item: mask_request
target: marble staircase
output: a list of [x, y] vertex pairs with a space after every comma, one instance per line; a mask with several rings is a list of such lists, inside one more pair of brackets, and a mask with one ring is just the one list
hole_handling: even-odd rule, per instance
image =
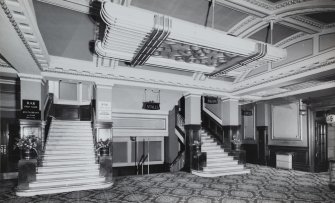
[[108, 188], [113, 184], [105, 181], [105, 177], [99, 176], [99, 164], [96, 164], [91, 124], [91, 121], [73, 121], [53, 120], [49, 132], [48, 139], [46, 143], [46, 147], [42, 163], [42, 167], [38, 167], [38, 171], [36, 175], [36, 181], [29, 183], [29, 189], [15, 192], [19, 196], [30, 196], [75, 191]]
[[218, 145], [216, 141], [212, 138], [210, 136], [206, 131], [202, 130], [200, 131], [202, 144], [201, 147], [201, 151], [206, 152], [207, 156], [207, 163], [206, 167], [204, 167], [202, 171], [193, 170], [191, 173], [203, 177], [215, 177], [229, 175], [250, 173], [250, 170], [244, 168], [244, 165], [238, 164], [238, 160], [234, 160], [233, 156], [229, 156], [220, 145]]

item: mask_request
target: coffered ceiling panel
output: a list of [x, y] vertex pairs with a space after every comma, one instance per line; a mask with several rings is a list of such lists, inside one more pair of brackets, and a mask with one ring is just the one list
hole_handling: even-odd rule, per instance
[[[275, 25], [274, 23], [273, 34], [273, 44], [275, 44], [280, 41], [290, 36], [299, 32], [299, 31], [293, 28], [277, 23]], [[270, 42], [270, 33], [271, 31], [269, 29], [269, 34], [268, 31], [268, 27], [266, 27], [251, 35], [249, 38], [260, 41], [265, 42], [266, 42], [267, 32], [268, 34], [269, 35], [268, 37], [269, 41], [267, 42]]]
[[308, 14], [306, 16], [312, 19], [320, 22], [324, 24], [328, 24], [335, 23], [335, 11], [331, 11], [333, 12], [324, 12]]
[[87, 14], [82, 13], [37, 1], [33, 1], [36, 15], [37, 23], [49, 53], [52, 55], [66, 57], [75, 59], [91, 61], [93, 60], [93, 56], [90, 52], [89, 47], [89, 42], [94, 39], [94, 25], [93, 23]]
[[[131, 5], [137, 7], [156, 12], [167, 15], [187, 21], [202, 25], [204, 25], [206, 20], [206, 16], [208, 7], [208, 0], [168, 0], [133, 0]], [[228, 31], [232, 27], [243, 19], [249, 15], [229, 8], [218, 4], [215, 5], [214, 20], [214, 28], [219, 30]], [[210, 28], [212, 24], [212, 9], [211, 7], [209, 14], [207, 25]]]

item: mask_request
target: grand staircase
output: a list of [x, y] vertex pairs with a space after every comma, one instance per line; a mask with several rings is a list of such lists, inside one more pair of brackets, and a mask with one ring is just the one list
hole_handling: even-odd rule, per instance
[[207, 166], [201, 171], [193, 170], [191, 173], [203, 177], [215, 177], [229, 175], [250, 173], [250, 170], [244, 168], [244, 165], [238, 164], [238, 160], [234, 160], [233, 156], [229, 156], [227, 151], [226, 153], [217, 142], [212, 138], [210, 136], [206, 131], [202, 130], [200, 131], [202, 144], [201, 147], [201, 151], [207, 153]]
[[113, 184], [105, 181], [105, 177], [99, 176], [99, 164], [95, 164], [95, 156], [92, 132], [91, 123], [88, 121], [73, 121], [53, 120], [50, 129], [42, 164], [42, 167], [38, 167], [38, 171], [36, 175], [36, 181], [29, 183], [29, 190], [16, 191], [18, 196], [28, 196], [66, 192], [84, 190], [108, 188]]

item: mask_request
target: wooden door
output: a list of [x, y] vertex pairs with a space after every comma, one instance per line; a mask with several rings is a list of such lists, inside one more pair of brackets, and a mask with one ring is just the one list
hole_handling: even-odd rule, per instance
[[327, 124], [323, 121], [316, 121], [315, 124], [315, 140], [314, 144], [315, 148], [314, 155], [314, 166], [315, 172], [320, 172], [327, 171], [328, 167], [327, 148]]

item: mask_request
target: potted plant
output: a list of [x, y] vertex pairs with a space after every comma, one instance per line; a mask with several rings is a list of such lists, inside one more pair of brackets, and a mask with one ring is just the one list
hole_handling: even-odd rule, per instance
[[97, 142], [96, 149], [97, 147], [96, 151], [100, 150], [100, 154], [103, 156], [108, 156], [109, 154], [109, 149], [110, 139], [103, 140], [101, 139]]
[[241, 145], [241, 141], [242, 142], [240, 138], [236, 133], [234, 136], [233, 134], [232, 141], [233, 142], [235, 146], [235, 150], [239, 150]]
[[41, 140], [40, 138], [35, 136], [36, 135], [29, 135], [19, 139], [18, 138], [16, 144], [14, 145], [14, 149], [19, 148], [22, 152], [23, 150], [23, 157], [28, 160], [29, 159], [31, 158], [31, 151], [34, 151], [38, 157], [38, 149], [41, 145]]

